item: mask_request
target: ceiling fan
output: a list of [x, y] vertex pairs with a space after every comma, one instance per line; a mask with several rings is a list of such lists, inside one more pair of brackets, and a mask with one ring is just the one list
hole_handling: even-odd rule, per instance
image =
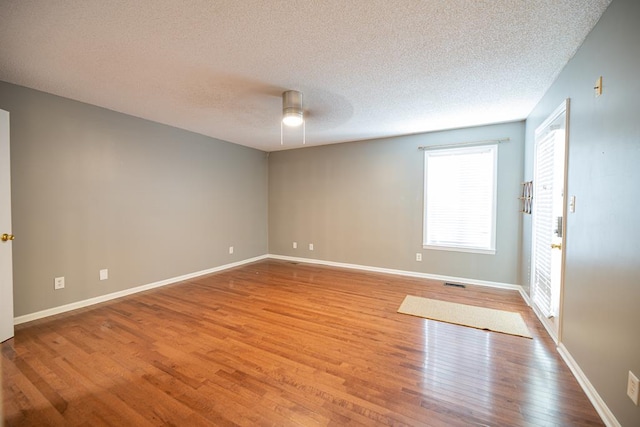
[[289, 90], [282, 93], [282, 106], [283, 116], [281, 122], [281, 145], [284, 145], [284, 126], [291, 127], [297, 127], [302, 125], [302, 144], [305, 145], [305, 123], [303, 107], [303, 96], [301, 92], [294, 90]]

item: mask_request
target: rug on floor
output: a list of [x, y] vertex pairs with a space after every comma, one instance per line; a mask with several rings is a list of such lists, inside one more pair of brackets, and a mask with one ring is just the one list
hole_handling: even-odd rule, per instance
[[443, 322], [524, 337], [528, 338], [532, 337], [522, 317], [519, 313], [473, 306], [462, 304], [407, 295], [397, 312]]

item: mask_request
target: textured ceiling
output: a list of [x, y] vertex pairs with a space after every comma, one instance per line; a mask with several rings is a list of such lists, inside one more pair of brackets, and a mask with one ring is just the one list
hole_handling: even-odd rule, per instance
[[[299, 89], [304, 95], [307, 146], [525, 119], [600, 17], [611, 0], [268, 0], [119, 0], [0, 0], [0, 79], [266, 151], [280, 150], [281, 92]], [[300, 147], [300, 136], [286, 134], [285, 148]]]

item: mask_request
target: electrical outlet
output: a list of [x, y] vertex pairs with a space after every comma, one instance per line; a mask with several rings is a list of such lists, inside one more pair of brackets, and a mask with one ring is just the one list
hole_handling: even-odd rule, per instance
[[99, 272], [99, 279], [100, 281], [107, 280], [108, 278], [108, 269], [101, 269]]
[[420, 253], [416, 253], [416, 261], [422, 261], [422, 254]]
[[65, 286], [65, 278], [63, 277], [56, 277], [54, 280], [54, 290], [56, 290], [63, 289]]
[[229, 248], [229, 254], [233, 254], [234, 252], [234, 248], [235, 247], [231, 246]]
[[632, 401], [637, 407], [639, 403], [639, 396], [640, 390], [639, 379], [634, 375], [632, 371], [629, 371], [628, 377], [627, 394]]
[[314, 250], [314, 245], [313, 243], [309, 243], [309, 250], [312, 251]]
[[293, 249], [297, 249], [297, 242], [294, 241], [292, 244]]

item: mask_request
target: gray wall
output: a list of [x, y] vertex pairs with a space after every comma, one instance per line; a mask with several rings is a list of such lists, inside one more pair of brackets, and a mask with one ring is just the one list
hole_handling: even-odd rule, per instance
[[[262, 255], [267, 252], [267, 159], [265, 153], [52, 95], [0, 82], [0, 108], [11, 112], [12, 203], [14, 242], [14, 307], [17, 316]], [[54, 291], [53, 281], [55, 276], [66, 276], [66, 289]], [[109, 268], [109, 280], [98, 281], [101, 268]], [[236, 247], [233, 255], [228, 254], [229, 245]]]
[[[638, 211], [638, 186], [640, 182], [640, 21], [640, 3], [636, 0], [614, 0], [599, 22], [528, 119], [526, 130], [526, 174], [531, 177], [535, 128], [566, 98], [571, 98], [568, 184], [567, 195], [576, 195], [576, 212], [567, 218], [563, 332], [562, 341], [618, 420], [624, 426], [640, 426], [640, 410], [626, 395], [627, 372], [631, 369], [636, 375], [640, 374], [640, 223]], [[604, 94], [595, 99], [593, 89], [596, 79], [603, 75]], [[524, 224], [525, 237], [530, 234], [530, 224]], [[528, 253], [523, 252], [523, 263], [528, 263]]]
[[[300, 257], [514, 284], [519, 282], [520, 219], [518, 198], [523, 171], [524, 122], [504, 124], [310, 148], [305, 148], [271, 153], [269, 161], [269, 249], [272, 254]], [[423, 175], [424, 157], [418, 146], [481, 140], [509, 137], [511, 141], [499, 145], [497, 235], [497, 254], [491, 255], [422, 249]], [[414, 261], [416, 252], [423, 253], [423, 262]], [[292, 249], [292, 241], [298, 241], [298, 249]], [[308, 250], [308, 243], [314, 243], [314, 252]]]

